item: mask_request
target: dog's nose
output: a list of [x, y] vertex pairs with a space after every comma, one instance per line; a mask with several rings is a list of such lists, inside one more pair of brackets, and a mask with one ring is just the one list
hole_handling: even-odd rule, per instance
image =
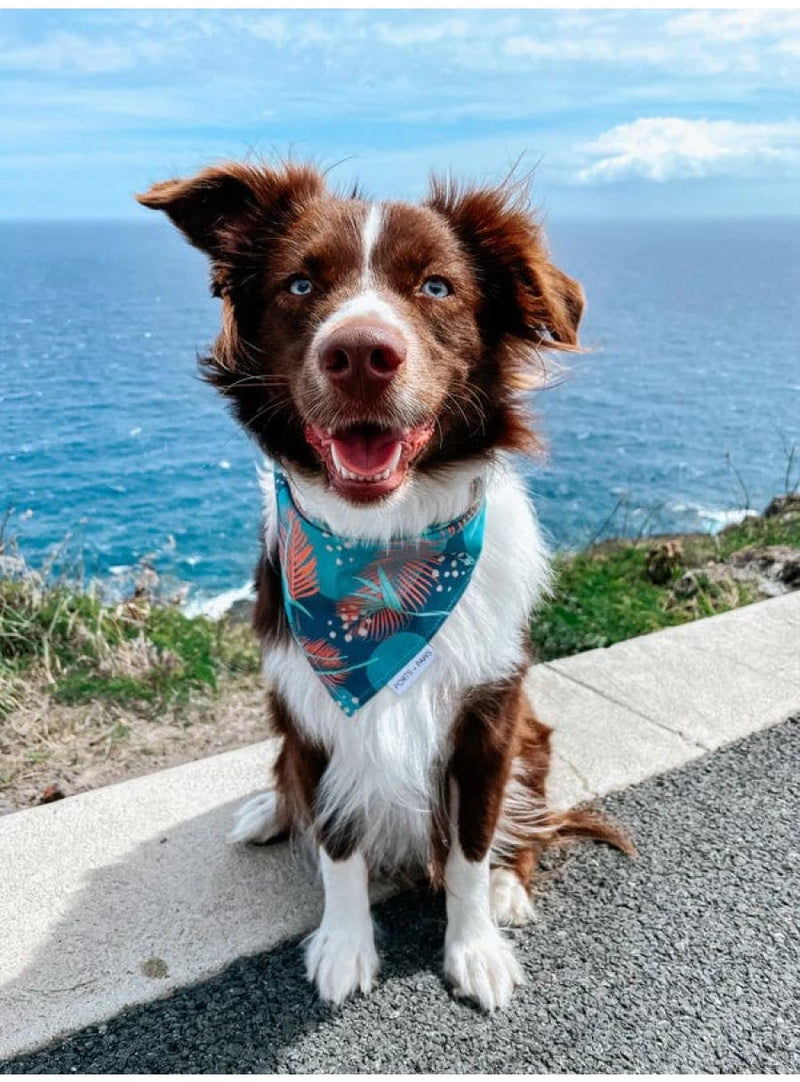
[[319, 356], [321, 369], [333, 385], [348, 394], [359, 396], [373, 396], [383, 392], [406, 360], [407, 346], [401, 332], [385, 324], [357, 322], [343, 325], [333, 330], [320, 346]]

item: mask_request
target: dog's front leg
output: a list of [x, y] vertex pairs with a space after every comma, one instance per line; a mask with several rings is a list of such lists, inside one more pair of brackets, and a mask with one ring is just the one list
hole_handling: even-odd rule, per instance
[[365, 861], [357, 846], [359, 833], [356, 825], [338, 822], [335, 817], [317, 815], [319, 789], [329, 764], [329, 756], [322, 746], [306, 737], [283, 696], [274, 690], [271, 695], [271, 715], [274, 725], [284, 738], [275, 769], [278, 798], [277, 805], [285, 821], [299, 823], [314, 830], [319, 846], [319, 859], [324, 889], [324, 911], [320, 926], [306, 941], [306, 963], [308, 978], [317, 985], [321, 998], [338, 1004], [356, 990], [369, 991], [378, 969], [368, 894], [368, 875]]
[[454, 750], [450, 766], [451, 786], [450, 809], [450, 848], [445, 867], [447, 926], [445, 941], [445, 971], [457, 994], [473, 998], [487, 1011], [507, 1006], [515, 986], [523, 982], [522, 973], [510, 946], [493, 921], [490, 898], [490, 851], [508, 771], [519, 693], [519, 682], [511, 681], [476, 689], [465, 704], [454, 732]]
[[307, 942], [306, 964], [308, 979], [316, 983], [321, 998], [338, 1005], [356, 990], [366, 993], [371, 990], [378, 967], [368, 893], [368, 872], [364, 858], [357, 849], [344, 859], [332, 859], [321, 845], [319, 852], [325, 899], [323, 916], [320, 926]]

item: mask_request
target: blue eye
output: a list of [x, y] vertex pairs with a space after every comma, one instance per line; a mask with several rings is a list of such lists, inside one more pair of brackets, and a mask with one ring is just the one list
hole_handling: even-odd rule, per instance
[[452, 294], [452, 290], [450, 286], [444, 279], [436, 277], [430, 277], [423, 282], [420, 291], [423, 295], [436, 299], [444, 299]]
[[289, 281], [287, 288], [290, 293], [296, 296], [305, 296], [309, 294], [313, 291], [313, 285], [309, 278], [300, 276], [296, 276]]

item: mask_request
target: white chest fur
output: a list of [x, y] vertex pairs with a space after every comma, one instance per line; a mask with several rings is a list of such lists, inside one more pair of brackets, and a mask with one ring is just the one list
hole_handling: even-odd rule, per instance
[[[264, 661], [265, 676], [285, 699], [304, 735], [325, 748], [331, 758], [318, 799], [319, 815], [356, 816], [367, 828], [361, 847], [372, 864], [397, 864], [425, 860], [430, 832], [430, 819], [435, 771], [448, 755], [449, 736], [465, 690], [509, 675], [525, 660], [522, 630], [548, 579], [547, 556], [533, 511], [519, 481], [504, 462], [496, 462], [490, 467], [459, 468], [446, 489], [461, 506], [447, 509], [452, 518], [468, 507], [472, 480], [482, 474], [488, 497], [483, 549], [467, 589], [451, 615], [430, 641], [436, 658], [402, 696], [386, 686], [351, 717], [345, 715], [328, 694], [293, 641], [267, 652]], [[431, 486], [418, 488], [411, 518], [420, 520], [419, 529], [445, 519], [442, 493]], [[270, 473], [263, 478], [267, 548], [274, 551], [274, 497]], [[391, 513], [370, 528], [368, 519], [348, 523], [350, 535], [381, 537], [392, 528]], [[307, 488], [301, 492], [306, 511], [317, 518], [320, 505]], [[395, 509], [407, 523], [410, 507]], [[326, 513], [327, 522], [336, 529], [332, 514]], [[424, 520], [426, 502], [433, 517]]]

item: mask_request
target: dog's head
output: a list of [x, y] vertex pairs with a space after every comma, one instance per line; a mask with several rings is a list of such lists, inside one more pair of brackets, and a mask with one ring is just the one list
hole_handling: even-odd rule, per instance
[[159, 182], [138, 200], [148, 207], [164, 210], [190, 241], [211, 258], [213, 291], [223, 303], [223, 328], [210, 357], [202, 362], [211, 381], [232, 401], [239, 419], [271, 457], [287, 466], [322, 476], [333, 491], [351, 503], [368, 504], [402, 488], [410, 477], [499, 448], [524, 450], [535, 444], [521, 393], [535, 384], [542, 350], [575, 348], [584, 298], [580, 286], [549, 262], [541, 231], [513, 186], [470, 190], [435, 181], [425, 203], [369, 202], [355, 194], [346, 197], [329, 192], [321, 175], [310, 167], [290, 165], [276, 170], [237, 163], [208, 169], [192, 179]]

